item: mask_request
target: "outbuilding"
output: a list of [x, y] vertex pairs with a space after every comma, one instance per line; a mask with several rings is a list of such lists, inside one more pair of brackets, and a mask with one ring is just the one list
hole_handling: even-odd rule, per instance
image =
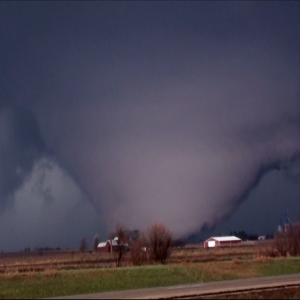
[[105, 241], [107, 242], [100, 242], [97, 247], [97, 251], [100, 252], [111, 252], [111, 248], [110, 241]]
[[100, 252], [115, 252], [118, 247], [118, 242], [116, 238], [112, 240], [108, 240], [105, 242], [100, 242], [97, 247], [97, 251]]
[[212, 237], [204, 241], [204, 248], [211, 248], [216, 247], [227, 246], [236, 245], [241, 243], [241, 239], [237, 237], [233, 236], [224, 236], [220, 237]]

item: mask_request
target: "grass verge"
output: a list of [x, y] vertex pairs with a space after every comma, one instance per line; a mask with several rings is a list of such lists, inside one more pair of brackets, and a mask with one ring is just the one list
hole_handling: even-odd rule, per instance
[[171, 265], [159, 265], [136, 267], [112, 268], [71, 270], [67, 271], [47, 270], [43, 272], [21, 273], [9, 273], [0, 275], [0, 298], [42, 298], [69, 295], [92, 293], [118, 290], [165, 286], [172, 285], [233, 279], [246, 278], [258, 276], [268, 276], [286, 274], [300, 273], [300, 258], [284, 258], [286, 259], [242, 260], [236, 260], [224, 262], [196, 263], [190, 263]]

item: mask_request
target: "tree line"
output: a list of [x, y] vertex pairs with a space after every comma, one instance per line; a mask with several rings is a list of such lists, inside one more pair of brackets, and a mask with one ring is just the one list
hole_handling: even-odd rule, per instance
[[[242, 230], [240, 231], [232, 231], [230, 232], [230, 236], [235, 236], [239, 238], [244, 241], [250, 240], [248, 241], [257, 240], [258, 240], [259, 236], [260, 235], [254, 234], [249, 234]], [[272, 234], [267, 234], [266, 236], [265, 234], [265, 239], [273, 239], [274, 235]]]
[[[164, 264], [171, 254], [171, 248], [173, 240], [171, 231], [162, 223], [155, 223], [143, 231], [137, 229], [131, 230], [122, 225], [117, 225], [114, 231], [111, 232], [108, 236], [108, 240], [115, 240], [116, 245], [113, 246], [112, 252], [115, 258], [116, 266], [120, 266], [122, 258], [126, 252], [130, 250], [130, 254], [133, 265], [140, 265], [153, 262]], [[101, 238], [96, 234], [93, 239], [92, 247], [94, 251], [96, 251]], [[83, 252], [89, 247], [85, 238], [81, 240], [79, 250]]]

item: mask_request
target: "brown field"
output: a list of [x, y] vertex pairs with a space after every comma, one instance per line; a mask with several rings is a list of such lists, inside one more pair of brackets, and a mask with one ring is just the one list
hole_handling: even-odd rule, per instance
[[[90, 268], [106, 268], [115, 266], [115, 258], [113, 253], [98, 253], [87, 251], [83, 253], [76, 250], [54, 250], [50, 251], [5, 253], [0, 253], [0, 274], [15, 272], [19, 273], [52, 270], [52, 269], [59, 270]], [[168, 264], [185, 263], [208, 262], [214, 261], [237, 260], [245, 260], [257, 258], [259, 255], [259, 249], [267, 246], [269, 241], [257, 242], [244, 242], [240, 245], [228, 247], [224, 247], [208, 249], [204, 249], [202, 244], [194, 245], [186, 245], [185, 247], [173, 248], [171, 256], [168, 260]], [[128, 266], [132, 265], [131, 261], [130, 252], [127, 252], [122, 259], [121, 266]]]

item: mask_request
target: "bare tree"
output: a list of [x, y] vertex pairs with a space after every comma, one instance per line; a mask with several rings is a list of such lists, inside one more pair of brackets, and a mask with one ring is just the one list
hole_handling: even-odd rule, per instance
[[120, 240], [122, 240], [127, 237], [129, 236], [127, 234], [129, 230], [128, 229], [127, 230], [125, 226], [118, 224], [116, 227], [108, 236], [109, 239], [114, 239], [116, 237]]
[[278, 251], [281, 256], [285, 256], [289, 255], [294, 256], [300, 255], [300, 223], [296, 224], [290, 225], [285, 229], [287, 230], [280, 232], [276, 233], [274, 240], [274, 248]]
[[86, 238], [83, 238], [80, 243], [80, 248], [79, 248], [81, 252], [84, 252], [87, 248], [87, 243]]
[[98, 235], [99, 234], [96, 234], [93, 239], [93, 249], [96, 253], [98, 245], [100, 241], [100, 239]]
[[128, 238], [127, 234], [128, 230], [123, 226], [119, 225], [118, 224], [114, 232], [113, 231], [110, 235], [110, 237], [116, 240], [117, 245], [112, 245], [113, 252], [115, 253], [116, 261], [116, 266], [119, 267], [120, 265], [121, 260], [125, 252], [129, 250], [127, 242]]
[[147, 247], [147, 251], [149, 251], [150, 258], [154, 261], [157, 262], [164, 264], [171, 253], [172, 234], [171, 233], [166, 227], [164, 224], [160, 223], [156, 223], [154, 224], [148, 228], [144, 234], [144, 238], [146, 242]]
[[288, 243], [289, 253], [291, 256], [295, 256], [300, 255], [300, 223], [299, 223], [292, 225], [287, 232], [288, 238]]
[[148, 262], [148, 257], [146, 249], [147, 249], [146, 245], [146, 241], [142, 238], [144, 237], [139, 237], [139, 238], [134, 240], [131, 245], [130, 250], [130, 251], [132, 263], [134, 266], [146, 264], [147, 260]]
[[128, 237], [130, 242], [132, 242], [137, 241], [140, 237], [141, 235], [140, 230], [136, 229], [132, 230], [127, 230], [126, 234]]

